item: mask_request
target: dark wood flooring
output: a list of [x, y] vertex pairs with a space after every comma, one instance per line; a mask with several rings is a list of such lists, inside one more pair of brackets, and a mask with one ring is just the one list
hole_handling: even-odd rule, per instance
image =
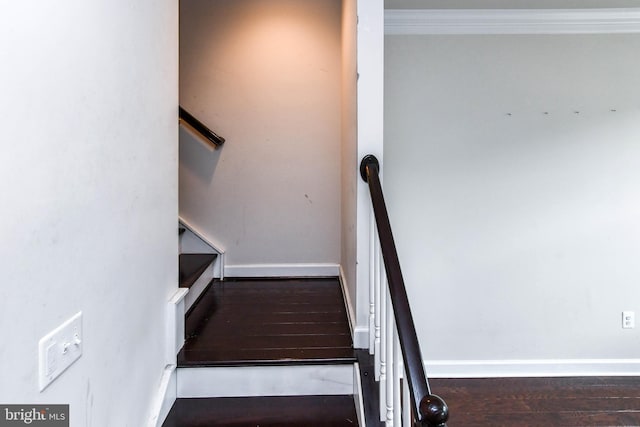
[[430, 384], [433, 392], [445, 399], [450, 409], [450, 419], [447, 427], [488, 426], [522, 427], [557, 426], [640, 426], [640, 377], [576, 377], [574, 378], [510, 378], [488, 379], [431, 379]]
[[163, 427], [291, 427], [354, 427], [358, 425], [353, 396], [285, 396], [283, 397], [209, 398], [178, 399], [175, 404]]
[[236, 279], [213, 283], [186, 319], [186, 342], [178, 357], [179, 366], [210, 366], [250, 364], [313, 363], [351, 363], [355, 361], [347, 315], [340, 285], [336, 277], [323, 279]]

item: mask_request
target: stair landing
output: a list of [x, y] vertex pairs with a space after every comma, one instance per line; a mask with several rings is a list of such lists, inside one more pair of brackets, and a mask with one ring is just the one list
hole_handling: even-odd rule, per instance
[[234, 279], [217, 282], [205, 292], [186, 320], [186, 342], [178, 357], [178, 366], [222, 366], [307, 363], [354, 363], [355, 359], [349, 326], [341, 288], [337, 278], [315, 279]]

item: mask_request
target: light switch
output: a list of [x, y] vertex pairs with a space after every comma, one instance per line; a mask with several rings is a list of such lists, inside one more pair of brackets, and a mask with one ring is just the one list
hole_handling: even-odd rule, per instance
[[40, 391], [42, 391], [82, 355], [82, 311], [78, 313], [45, 336], [39, 342], [39, 383]]

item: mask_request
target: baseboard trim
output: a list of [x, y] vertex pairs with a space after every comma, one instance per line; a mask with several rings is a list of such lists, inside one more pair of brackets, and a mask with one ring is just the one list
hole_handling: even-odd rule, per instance
[[640, 32], [640, 8], [594, 8], [590, 9], [393, 9], [385, 10], [385, 35], [443, 35], [526, 34], [607, 34], [636, 33]]
[[369, 331], [368, 326], [357, 325], [355, 313], [355, 306], [353, 305], [348, 291], [346, 277], [341, 264], [339, 267], [339, 278], [344, 298], [347, 308], [347, 310], [354, 348], [359, 349], [368, 348], [369, 338]]
[[211, 282], [214, 278], [214, 267], [211, 265], [206, 268], [206, 269], [201, 275], [193, 284], [189, 289], [189, 293], [185, 297], [184, 301], [185, 301], [184, 313], [187, 313], [200, 297], [206, 290]]
[[358, 417], [358, 425], [362, 426], [366, 426], [366, 421], [364, 405], [362, 387], [359, 364], [355, 362], [354, 367], [354, 403], [356, 408], [356, 412]]
[[369, 349], [369, 328], [366, 326], [356, 326], [353, 332], [353, 344], [355, 349]]
[[640, 359], [545, 359], [541, 360], [468, 360], [458, 361], [436, 360], [428, 360], [424, 362], [428, 378], [483, 378], [516, 377], [563, 377], [586, 376], [640, 376]]
[[354, 393], [354, 363], [349, 364], [323, 365], [267, 366], [213, 367], [198, 367], [178, 368], [177, 383], [177, 396], [181, 398], [214, 397], [282, 396], [292, 395], [341, 395]]
[[339, 265], [330, 263], [306, 264], [255, 264], [233, 265], [226, 265], [224, 268], [224, 276], [227, 277], [320, 277], [334, 277], [339, 275]]
[[176, 365], [167, 365], [163, 372], [158, 390], [152, 402], [151, 413], [146, 427], [161, 427], [167, 416], [177, 397], [177, 378]]
[[347, 311], [348, 318], [349, 324], [353, 338], [356, 327], [356, 322], [355, 311], [350, 298], [346, 276], [343, 269], [342, 264], [339, 267], [339, 280], [345, 303]]
[[179, 215], [178, 217], [179, 223], [183, 225], [187, 229], [207, 245], [212, 248], [213, 251], [217, 252], [218, 256], [214, 263], [214, 276], [222, 280], [224, 279], [225, 263], [225, 249], [219, 242], [207, 235], [196, 227], [193, 224], [183, 217]]

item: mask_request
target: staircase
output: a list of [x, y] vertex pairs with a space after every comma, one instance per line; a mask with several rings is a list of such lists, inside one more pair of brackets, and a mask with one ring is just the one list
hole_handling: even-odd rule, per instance
[[203, 275], [215, 261], [217, 254], [180, 254], [180, 287], [191, 287], [206, 282], [196, 297], [186, 297], [185, 342], [177, 357], [177, 398], [162, 427], [225, 426], [360, 426], [354, 390], [359, 381], [355, 354], [339, 278], [202, 279]]

